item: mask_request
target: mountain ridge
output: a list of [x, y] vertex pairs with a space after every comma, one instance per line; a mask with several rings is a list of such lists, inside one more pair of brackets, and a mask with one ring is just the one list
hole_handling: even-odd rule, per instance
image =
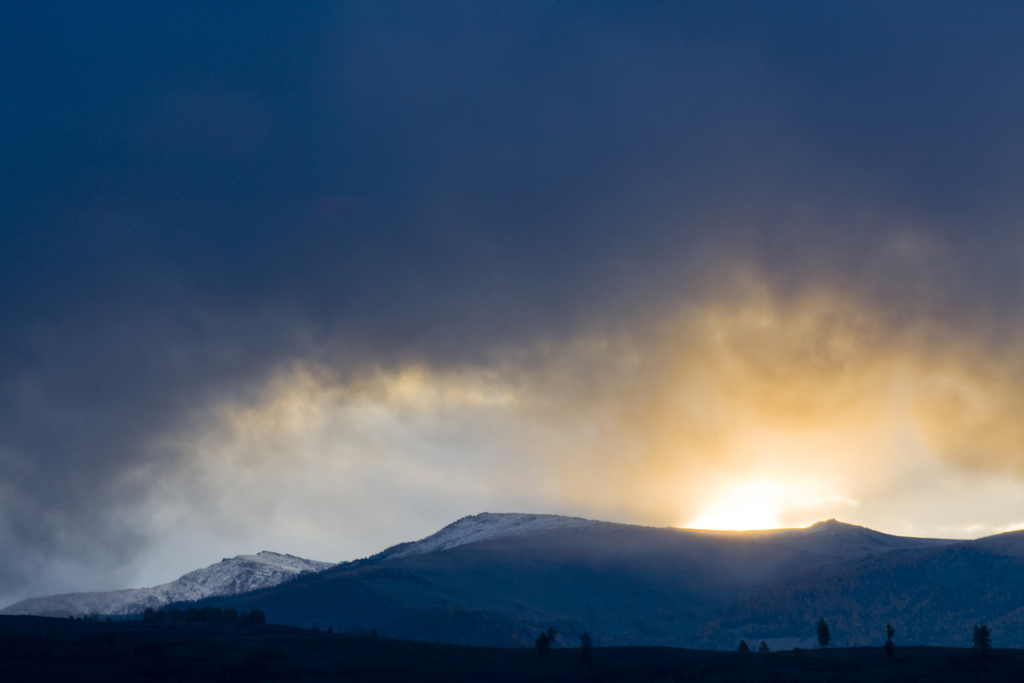
[[811, 572], [841, 567], [894, 552], [929, 550], [957, 541], [894, 536], [831, 520], [807, 528], [739, 532], [638, 526], [559, 516], [512, 513], [484, 513], [463, 518], [418, 541], [395, 545], [369, 558], [342, 564], [284, 585], [246, 595], [204, 600], [202, 605], [264, 609], [270, 621], [297, 626], [332, 626], [335, 631], [376, 629], [389, 637], [480, 645], [529, 646], [539, 630], [554, 626], [567, 644], [587, 630], [600, 645], [666, 645], [709, 648], [735, 647], [732, 633], [721, 621], [722, 609], [785, 580]]
[[[773, 649], [809, 645], [819, 617], [829, 622], [836, 646], [873, 644], [879, 624], [892, 623], [910, 642], [962, 646], [968, 623], [988, 623], [1002, 644], [1024, 644], [1024, 531], [1008, 532], [971, 541], [897, 536], [832, 519], [803, 528], [744, 531], [722, 531], [631, 525], [555, 515], [516, 513], [482, 513], [463, 517], [418, 540], [394, 545], [368, 558], [290, 572], [282, 580], [265, 584], [232, 580], [230, 560], [218, 564], [226, 575], [204, 584], [202, 569], [178, 579], [195, 589], [174, 602], [180, 607], [190, 605], [265, 610], [269, 622], [307, 628], [332, 626], [335, 632], [377, 632], [393, 638], [503, 647], [531, 645], [538, 632], [553, 626], [561, 633], [555, 645], [571, 645], [586, 630], [598, 645], [660, 645], [733, 650], [740, 639], [766, 640]], [[232, 560], [276, 557], [278, 562], [311, 562], [262, 552]]]
[[95, 614], [112, 615], [128, 615], [141, 613], [147, 608], [157, 609], [171, 603], [199, 600], [220, 595], [233, 595], [278, 585], [306, 572], [316, 572], [332, 567], [333, 563], [321, 562], [268, 551], [262, 551], [254, 555], [240, 555], [185, 574], [174, 581], [152, 587], [99, 592], [82, 592], [29, 598], [0, 609], [0, 614], [12, 615], [25, 614], [63, 617]]
[[579, 528], [604, 523], [598, 521], [575, 517], [545, 514], [517, 513], [493, 513], [485, 512], [475, 515], [465, 516], [446, 526], [437, 532], [417, 541], [402, 543], [387, 549], [375, 557], [393, 559], [453, 549], [459, 546], [486, 540], [538, 533], [559, 529]]

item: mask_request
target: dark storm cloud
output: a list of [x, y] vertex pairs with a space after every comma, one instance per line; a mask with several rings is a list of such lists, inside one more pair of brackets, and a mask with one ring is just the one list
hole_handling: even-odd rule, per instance
[[[132, 468], [159, 458], [151, 439], [197, 416], [211, 400], [253, 389], [281, 361], [345, 352], [351, 361], [426, 358], [439, 363], [485, 357], [490, 347], [567, 334], [595, 317], [612, 320], [678, 298], [708, 282], [733, 259], [758, 263], [785, 287], [812, 278], [867, 283], [904, 306], [937, 306], [952, 318], [980, 307], [1004, 311], [1019, 307], [1020, 194], [1024, 174], [1023, 10], [1019, 4], [860, 3], [360, 4], [240, 4], [235, 6], [27, 5], [3, 9], [0, 129], [0, 530], [0, 595], [23, 590], [41, 562], [61, 560], [111, 567], [141, 548], [144, 533], [118, 512], [146, 502], [146, 482], [125, 483]], [[870, 264], [881, 246], [902, 230], [957, 255], [956, 277], [938, 283], [934, 274], [880, 272]]]

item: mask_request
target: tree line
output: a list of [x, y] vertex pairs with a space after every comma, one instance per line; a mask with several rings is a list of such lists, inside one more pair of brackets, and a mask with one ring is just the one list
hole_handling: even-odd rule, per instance
[[201, 608], [189, 607], [185, 610], [174, 608], [166, 610], [155, 610], [149, 606], [143, 614], [143, 620], [149, 622], [159, 622], [166, 621], [204, 623], [235, 623], [262, 624], [266, 623], [266, 616], [263, 610], [256, 608], [247, 612], [240, 612], [233, 607], [221, 608], [205, 607]]
[[[991, 648], [991, 634], [987, 625], [975, 625], [973, 631], [973, 648], [983, 657]], [[818, 621], [816, 629], [816, 635], [819, 648], [823, 649], [828, 647], [832, 639], [828, 625], [823, 618]], [[886, 638], [884, 649], [887, 656], [892, 657], [895, 651], [893, 639], [896, 631], [891, 624], [885, 624]], [[741, 640], [738, 648], [739, 652], [750, 653], [750, 648], [745, 640]], [[770, 651], [768, 646], [763, 639], [757, 651], [763, 653]]]

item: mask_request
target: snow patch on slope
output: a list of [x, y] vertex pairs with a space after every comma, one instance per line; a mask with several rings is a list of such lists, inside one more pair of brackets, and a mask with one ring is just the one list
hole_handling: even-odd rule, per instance
[[601, 522], [572, 517], [518, 513], [482, 513], [477, 515], [464, 517], [419, 541], [400, 546], [393, 552], [385, 553], [388, 559], [438, 552], [475, 542], [500, 538], [531, 535], [552, 531], [587, 527], [601, 524]]
[[0, 610], [0, 614], [31, 614], [41, 616], [78, 616], [91, 614], [120, 615], [139, 614], [149, 607], [156, 609], [173, 602], [192, 601], [219, 595], [233, 595], [274, 586], [289, 580], [304, 572], [317, 572], [332, 567], [333, 563], [322, 562], [264, 551], [254, 555], [241, 555], [189, 573], [172, 582], [148, 588], [88, 593], [76, 593], [27, 599]]

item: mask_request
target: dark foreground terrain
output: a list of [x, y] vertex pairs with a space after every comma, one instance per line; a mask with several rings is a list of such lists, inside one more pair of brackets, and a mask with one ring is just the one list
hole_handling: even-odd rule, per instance
[[620, 647], [595, 649], [592, 665], [583, 667], [576, 649], [555, 649], [541, 660], [534, 650], [470, 647], [329, 634], [280, 626], [260, 625], [125, 622], [103, 623], [32, 617], [0, 617], [0, 681], [448, 681], [692, 681], [696, 682], [735, 681], [1003, 681], [1024, 678], [1024, 650], [992, 650], [982, 661], [971, 650], [933, 647], [900, 647], [890, 660], [880, 647], [761, 653], [714, 652], [668, 648]]

